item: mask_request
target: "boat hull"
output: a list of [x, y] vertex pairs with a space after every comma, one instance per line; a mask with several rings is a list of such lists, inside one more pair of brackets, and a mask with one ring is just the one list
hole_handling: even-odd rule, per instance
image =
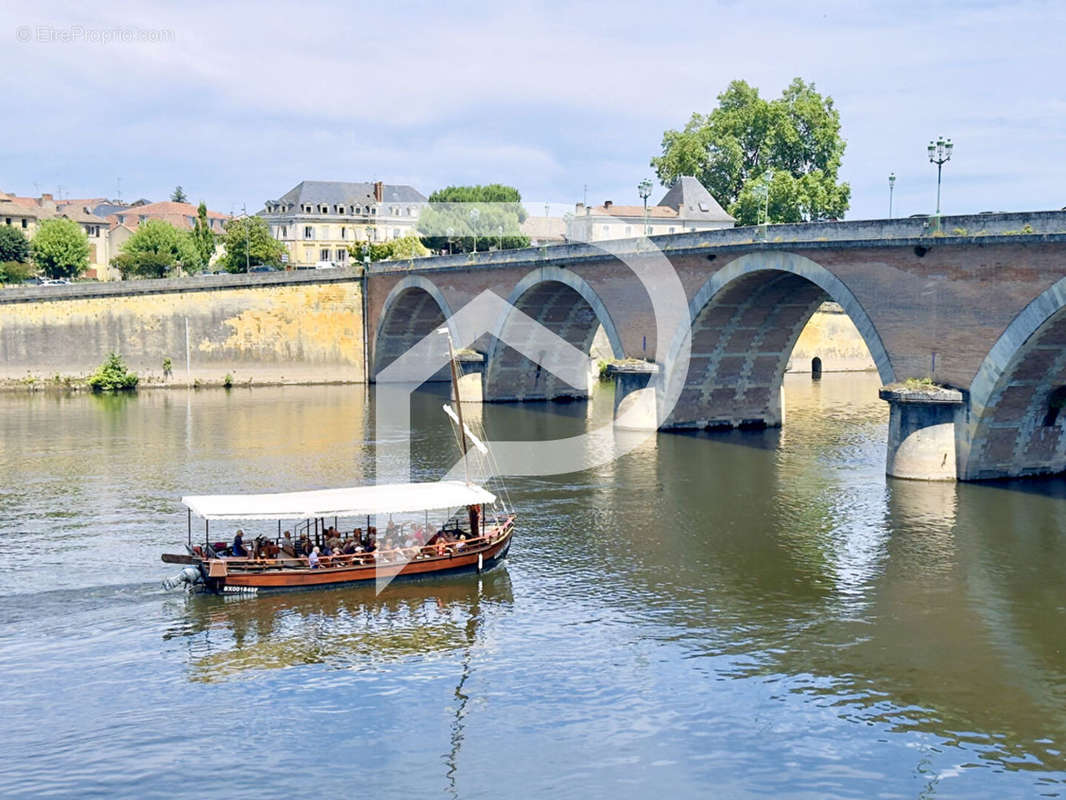
[[506, 557], [511, 543], [514, 523], [509, 519], [502, 535], [485, 545], [429, 558], [420, 558], [405, 562], [379, 563], [310, 569], [306, 567], [274, 569], [231, 569], [221, 560], [202, 561], [199, 566], [203, 579], [199, 587], [206, 591], [221, 594], [257, 593], [327, 588], [378, 581], [415, 580], [466, 572], [483, 572], [495, 566]]

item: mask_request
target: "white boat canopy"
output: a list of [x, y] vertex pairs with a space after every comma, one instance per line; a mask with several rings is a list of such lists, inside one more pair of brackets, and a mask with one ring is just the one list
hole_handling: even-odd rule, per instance
[[295, 492], [262, 494], [185, 496], [181, 501], [194, 513], [208, 520], [231, 519], [244, 520], [279, 519], [300, 519], [331, 516], [348, 517], [456, 508], [467, 505], [494, 503], [496, 496], [479, 486], [458, 481], [440, 481], [417, 483], [376, 485]]

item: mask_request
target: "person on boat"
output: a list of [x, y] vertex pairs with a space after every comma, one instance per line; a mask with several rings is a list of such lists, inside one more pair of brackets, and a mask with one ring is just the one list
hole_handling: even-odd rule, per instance
[[320, 567], [319, 548], [315, 546], [308, 556], [309, 569], [316, 569]]
[[235, 557], [247, 557], [248, 553], [243, 544], [243, 530], [238, 529], [235, 534], [231, 548], [231, 554]]
[[289, 556], [295, 556], [294, 546], [290, 531], [286, 530], [279, 541], [280, 549]]
[[329, 535], [326, 542], [327, 549], [327, 554], [331, 555], [335, 555], [339, 553], [343, 545], [342, 541], [339, 534], [332, 526], [329, 531]]

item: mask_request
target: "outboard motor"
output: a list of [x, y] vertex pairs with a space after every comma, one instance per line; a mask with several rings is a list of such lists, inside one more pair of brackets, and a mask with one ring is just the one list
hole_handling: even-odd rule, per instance
[[163, 588], [167, 590], [171, 590], [176, 588], [185, 584], [191, 587], [201, 582], [202, 578], [200, 570], [192, 566], [188, 566], [176, 575], [163, 579], [162, 584]]

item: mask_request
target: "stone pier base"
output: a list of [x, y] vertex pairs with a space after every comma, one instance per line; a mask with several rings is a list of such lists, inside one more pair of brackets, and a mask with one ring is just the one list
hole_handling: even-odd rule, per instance
[[657, 430], [658, 424], [656, 388], [650, 383], [659, 370], [655, 363], [635, 361], [614, 363], [607, 366], [607, 375], [613, 377], [615, 382], [614, 409], [615, 426], [624, 430]]
[[881, 388], [878, 396], [890, 404], [890, 416], [887, 449], [886, 473], [892, 477], [920, 480], [946, 480], [953, 481], [957, 479], [956, 420], [964, 407], [962, 393], [956, 390], [934, 387], [927, 389], [910, 389], [898, 386]]
[[460, 401], [466, 403], [484, 403], [483, 388], [483, 379], [485, 368], [485, 356], [477, 351], [469, 350], [463, 350], [456, 353], [456, 359], [460, 368], [461, 376], [458, 382]]

